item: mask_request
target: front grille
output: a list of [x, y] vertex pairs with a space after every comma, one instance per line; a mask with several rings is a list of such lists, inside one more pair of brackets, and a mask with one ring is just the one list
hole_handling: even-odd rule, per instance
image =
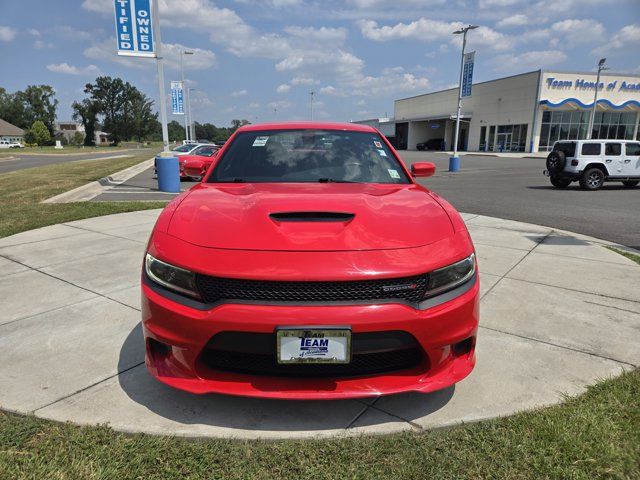
[[363, 376], [403, 370], [418, 366], [426, 357], [414, 337], [406, 332], [396, 331], [390, 332], [352, 333], [352, 361], [348, 364], [278, 364], [276, 358], [276, 338], [274, 334], [239, 332], [223, 332], [213, 337], [200, 355], [200, 362], [209, 369], [263, 376], [309, 377], [325, 377], [329, 378]]
[[197, 274], [196, 283], [203, 300], [208, 303], [214, 303], [228, 300], [303, 303], [308, 302], [352, 301], [363, 301], [401, 299], [411, 302], [419, 302], [424, 296], [427, 286], [428, 274], [400, 278], [369, 280], [349, 281], [325, 281], [317, 282], [295, 281], [267, 281], [224, 278]]

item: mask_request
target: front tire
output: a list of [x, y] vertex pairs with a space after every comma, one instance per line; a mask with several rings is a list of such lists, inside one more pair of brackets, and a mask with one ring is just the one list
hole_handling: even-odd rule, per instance
[[624, 186], [628, 188], [632, 188], [636, 186], [640, 183], [640, 181], [636, 180], [632, 181], [623, 181], [622, 183]]
[[565, 188], [569, 186], [571, 182], [571, 180], [554, 176], [551, 176], [550, 179], [552, 185], [557, 188]]
[[580, 185], [582, 189], [587, 190], [594, 191], [600, 189], [604, 183], [605, 175], [600, 169], [596, 168], [591, 168], [583, 172], [583, 173], [580, 179]]

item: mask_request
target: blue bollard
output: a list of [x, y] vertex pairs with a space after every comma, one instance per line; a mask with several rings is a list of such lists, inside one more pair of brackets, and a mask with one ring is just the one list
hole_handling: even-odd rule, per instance
[[178, 193], [181, 191], [180, 186], [180, 182], [179, 163], [177, 157], [170, 157], [156, 156], [156, 163], [158, 186], [159, 190], [165, 192]]
[[460, 158], [457, 156], [451, 156], [449, 160], [449, 171], [452, 172], [458, 172], [460, 169]]

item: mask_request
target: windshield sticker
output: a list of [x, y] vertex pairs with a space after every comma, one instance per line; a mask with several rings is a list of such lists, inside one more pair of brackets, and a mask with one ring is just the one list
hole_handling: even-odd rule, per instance
[[378, 152], [379, 155], [383, 157], [387, 157], [387, 155], [385, 151], [381, 149], [379, 149]]
[[269, 138], [268, 136], [259, 136], [255, 138], [255, 139], [252, 146], [255, 147], [261, 147], [265, 146]]
[[383, 148], [381, 142], [377, 141], [374, 141], [374, 144], [376, 148], [381, 149]]
[[398, 179], [400, 179], [400, 176], [397, 170], [393, 169], [388, 169], [388, 172], [391, 178]]

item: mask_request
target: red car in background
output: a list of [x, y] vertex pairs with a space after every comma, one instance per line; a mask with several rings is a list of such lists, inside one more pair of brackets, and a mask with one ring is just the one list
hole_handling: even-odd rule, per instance
[[325, 123], [280, 123], [240, 127], [220, 151], [202, 182], [172, 200], [160, 215], [149, 240], [142, 270], [142, 320], [147, 368], [156, 379], [176, 388], [199, 394], [211, 392], [246, 396], [292, 399], [330, 399], [376, 396], [410, 391], [428, 392], [448, 387], [466, 377], [474, 367], [479, 315], [479, 280], [474, 247], [462, 218], [450, 204], [413, 179], [433, 175], [436, 167], [429, 162], [414, 163], [409, 171], [389, 142], [375, 129], [365, 125]]
[[[213, 160], [220, 147], [216, 145], [203, 145], [195, 149], [191, 154], [178, 156], [181, 179], [188, 179], [201, 180], [208, 167], [210, 166]], [[187, 171], [188, 164], [191, 168]]]

